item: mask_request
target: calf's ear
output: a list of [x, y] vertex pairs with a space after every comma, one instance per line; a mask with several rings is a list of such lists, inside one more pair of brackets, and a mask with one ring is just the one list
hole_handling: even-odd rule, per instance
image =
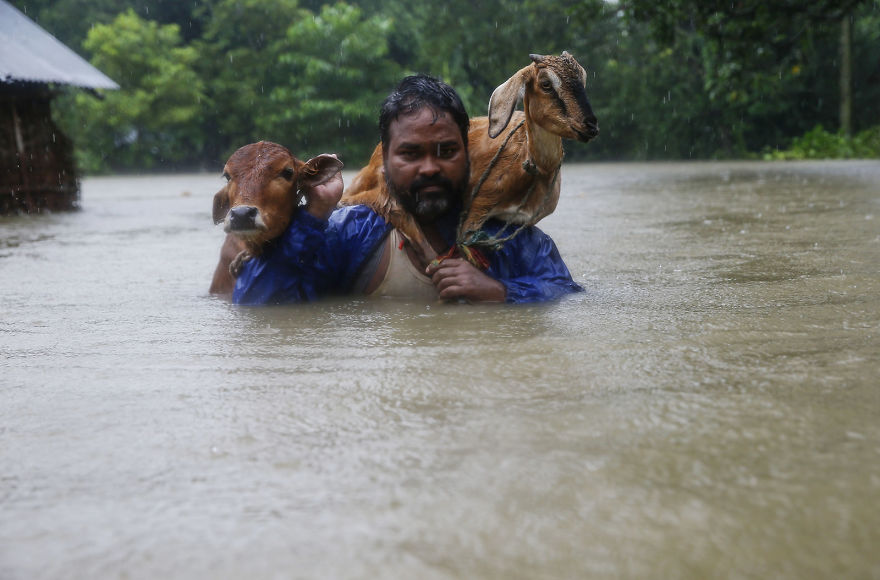
[[224, 220], [229, 210], [230, 206], [228, 191], [228, 187], [225, 186], [216, 193], [213, 199], [213, 220], [215, 224], [219, 224]]
[[301, 187], [313, 187], [324, 183], [340, 172], [344, 165], [335, 154], [321, 154], [305, 162], [299, 170], [298, 179], [298, 185]]

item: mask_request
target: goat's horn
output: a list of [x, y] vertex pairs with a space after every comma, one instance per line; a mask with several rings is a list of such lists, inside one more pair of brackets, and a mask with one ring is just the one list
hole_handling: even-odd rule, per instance
[[537, 54], [530, 54], [529, 56], [531, 60], [537, 64], [541, 64], [544, 60], [545, 56]]

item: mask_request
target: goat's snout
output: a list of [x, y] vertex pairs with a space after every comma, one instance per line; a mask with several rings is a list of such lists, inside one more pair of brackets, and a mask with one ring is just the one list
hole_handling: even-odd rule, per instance
[[577, 131], [578, 135], [583, 142], [587, 142], [597, 137], [600, 131], [599, 130], [598, 123], [597, 119], [594, 117], [587, 120], [586, 125], [586, 129], [582, 131]]
[[243, 205], [231, 208], [228, 213], [224, 229], [228, 233], [239, 233], [254, 232], [262, 230], [266, 227], [261, 217], [259, 207]]

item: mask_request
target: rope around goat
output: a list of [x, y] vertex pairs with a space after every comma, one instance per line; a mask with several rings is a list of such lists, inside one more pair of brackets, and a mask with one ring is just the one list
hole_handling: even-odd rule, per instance
[[[471, 192], [469, 200], [467, 205], [460, 215], [456, 245], [446, 257], [451, 257], [457, 251], [475, 266], [483, 270], [488, 269], [488, 261], [478, 248], [483, 247], [495, 251], [499, 250], [505, 244], [517, 236], [537, 218], [543, 211], [550, 196], [545, 196], [542, 202], [530, 218], [523, 223], [508, 235], [503, 235], [512, 224], [508, 222], [497, 232], [491, 236], [481, 229], [474, 231], [470, 237], [465, 239], [466, 232], [461, 231], [463, 225], [475, 198], [493, 170], [512, 137], [525, 123], [524, 118], [509, 132]], [[533, 178], [537, 173], [537, 169], [533, 162], [527, 159], [522, 165], [524, 170], [533, 176], [532, 182], [519, 204], [518, 209], [522, 208], [533, 193], [537, 180]], [[555, 169], [550, 185], [550, 191], [554, 187], [560, 173], [561, 165], [561, 160]]]

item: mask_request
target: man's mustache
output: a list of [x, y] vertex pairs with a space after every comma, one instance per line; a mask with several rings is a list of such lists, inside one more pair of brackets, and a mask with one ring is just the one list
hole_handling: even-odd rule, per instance
[[454, 185], [451, 180], [441, 175], [436, 175], [432, 176], [425, 176], [416, 178], [411, 184], [409, 189], [411, 194], [415, 194], [426, 187], [439, 186], [448, 192], [454, 191]]

